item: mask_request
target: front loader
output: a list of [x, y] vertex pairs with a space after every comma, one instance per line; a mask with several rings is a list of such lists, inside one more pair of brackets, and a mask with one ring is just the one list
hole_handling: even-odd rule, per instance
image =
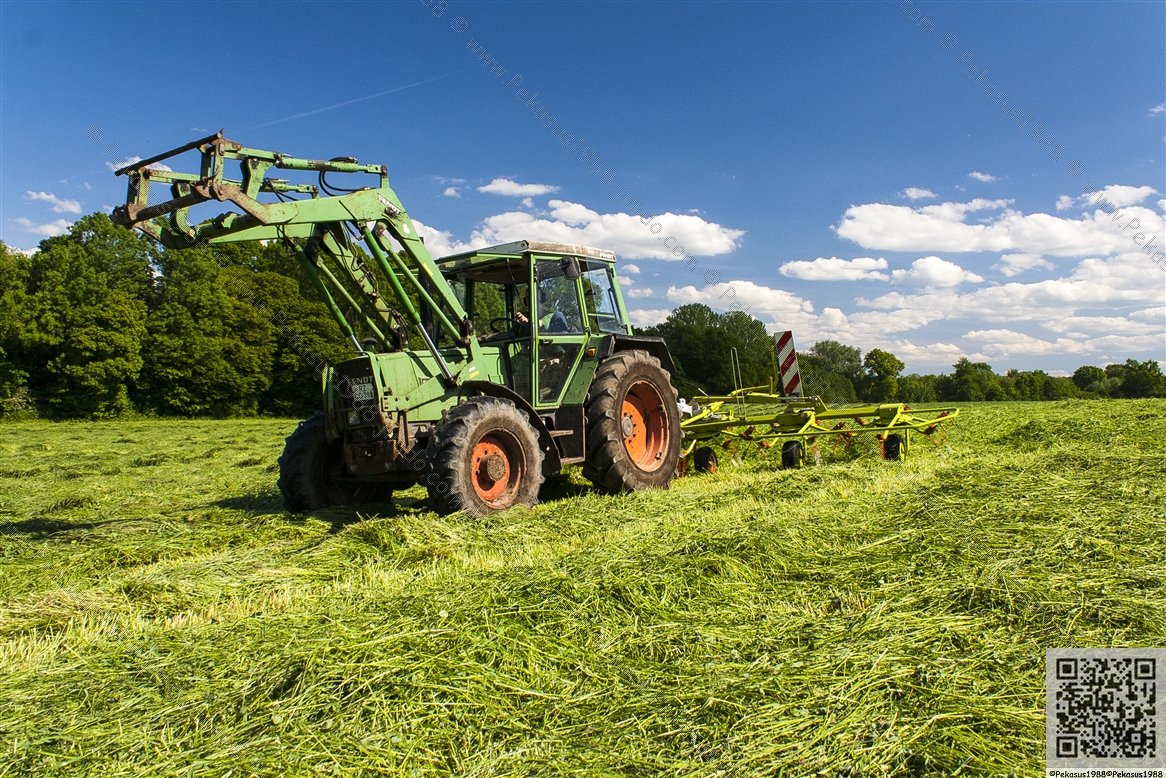
[[[346, 158], [310, 160], [244, 147], [217, 134], [117, 170], [129, 179], [127, 203], [113, 210], [113, 222], [138, 229], [172, 250], [240, 241], [279, 241], [289, 247], [356, 354], [323, 370], [323, 411], [301, 423], [288, 438], [280, 461], [279, 487], [287, 510], [300, 513], [330, 506], [389, 501], [392, 492], [422, 482], [434, 510], [444, 514], [462, 510], [476, 516], [536, 502], [543, 480], [570, 465], [582, 465], [584, 475], [606, 493], [668, 487], [678, 468], [682, 437], [676, 393], [669, 380], [674, 364], [662, 339], [635, 336], [629, 324], [612, 251], [540, 241], [519, 241], [433, 260], [389, 182], [386, 168]], [[194, 150], [202, 156], [198, 174], [175, 172], [157, 163]], [[237, 209], [191, 224], [190, 209], [212, 201], [232, 204]], [[343, 189], [327, 179], [329, 175], [376, 175], [378, 185]], [[317, 183], [294, 183], [268, 175], [278, 170], [316, 173]], [[150, 184], [169, 186], [169, 199], [150, 201]]]

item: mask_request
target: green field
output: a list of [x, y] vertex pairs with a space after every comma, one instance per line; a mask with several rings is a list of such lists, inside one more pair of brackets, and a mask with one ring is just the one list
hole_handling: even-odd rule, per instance
[[428, 513], [419, 488], [397, 495], [395, 505], [367, 515], [339, 509], [312, 517], [284, 515], [275, 488], [275, 461], [294, 422], [271, 420], [0, 424], [0, 776], [510, 775], [1043, 775], [1045, 648], [1063, 646], [1162, 646], [1166, 632], [1166, 400], [965, 405], [949, 451], [920, 443], [905, 464], [864, 458], [786, 472], [742, 450], [716, 474], [685, 477], [669, 491], [610, 497], [592, 493], [576, 473], [547, 485], [542, 504], [477, 521]]

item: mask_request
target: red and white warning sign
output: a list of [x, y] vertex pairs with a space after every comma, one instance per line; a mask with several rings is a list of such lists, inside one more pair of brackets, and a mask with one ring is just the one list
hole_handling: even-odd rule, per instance
[[803, 396], [796, 352], [791, 331], [784, 331], [776, 335], [775, 346], [776, 358], [779, 369], [782, 392], [784, 396]]

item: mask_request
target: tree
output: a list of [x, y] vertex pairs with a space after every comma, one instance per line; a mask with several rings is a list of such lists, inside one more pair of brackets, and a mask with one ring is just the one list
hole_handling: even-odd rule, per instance
[[302, 298], [293, 279], [274, 273], [263, 272], [250, 274], [241, 279], [249, 283], [253, 305], [260, 315], [272, 322], [275, 340], [268, 386], [258, 397], [258, 411], [263, 414], [302, 418], [310, 415], [322, 407], [320, 373], [325, 364], [332, 364], [352, 356], [352, 347], [321, 301]]
[[856, 388], [861, 372], [861, 352], [858, 348], [847, 346], [831, 339], [817, 342], [798, 356], [805, 394], [821, 396], [826, 403], [840, 404], [857, 402]]
[[939, 389], [939, 377], [934, 375], [925, 375], [911, 374], [898, 379], [898, 388], [895, 396], [901, 402], [913, 404], [938, 402], [940, 398]]
[[0, 241], [0, 416], [4, 416], [17, 408], [19, 394], [23, 391], [28, 373], [19, 367], [23, 340], [22, 333], [26, 312], [25, 288], [31, 262], [23, 253], [11, 250]]
[[857, 402], [857, 398], [854, 386], [849, 379], [840, 374], [820, 368], [815, 361], [799, 358], [799, 366], [804, 394], [808, 396], [819, 396], [828, 404], [836, 405], [845, 404], [853, 404]]
[[21, 352], [22, 369], [28, 372], [29, 386], [37, 391], [43, 412], [52, 417], [106, 418], [132, 410], [128, 392], [142, 367], [141, 346], [145, 333], [146, 306], [143, 301], [150, 286], [151, 268], [159, 254], [147, 239], [112, 223], [104, 214], [92, 214], [78, 219], [67, 234], [42, 241], [28, 268]]
[[1046, 383], [1044, 393], [1044, 399], [1049, 400], [1057, 400], [1073, 398], [1080, 396], [1080, 392], [1071, 379], [1066, 377], [1049, 377]]
[[761, 322], [742, 312], [718, 314], [706, 305], [691, 304], [676, 308], [662, 324], [642, 330], [644, 334], [664, 337], [677, 367], [673, 382], [684, 395], [711, 393], [724, 394], [734, 389], [735, 381], [732, 366], [732, 351], [736, 348], [740, 364], [742, 385], [747, 387], [766, 384], [773, 372], [772, 339]]
[[953, 367], [954, 371], [951, 377], [952, 383], [950, 389], [952, 396], [943, 398], [968, 401], [1001, 400], [1004, 395], [999, 378], [987, 363], [973, 363], [965, 357], [960, 359]]
[[1110, 367], [1121, 368], [1113, 372], [1119, 375], [1121, 383], [1117, 390], [1118, 396], [1126, 398], [1140, 398], [1157, 397], [1166, 395], [1166, 379], [1163, 375], [1160, 364], [1154, 360], [1140, 362], [1131, 358], [1126, 360], [1124, 365], [1111, 365], [1106, 368], [1108, 374]]
[[251, 415], [258, 411], [258, 396], [268, 388], [275, 345], [274, 326], [258, 312], [249, 297], [255, 295], [249, 278], [255, 274], [241, 266], [223, 268], [210, 248], [167, 251], [160, 260], [161, 274], [157, 282], [154, 303], [147, 325], [150, 336], [143, 350], [143, 368], [137, 396], [141, 405], [162, 414], [190, 416], [208, 415], [215, 416]]
[[1085, 365], [1076, 369], [1072, 376], [1072, 381], [1081, 391], [1093, 391], [1090, 386], [1103, 381], [1106, 377], [1105, 371], [1099, 367], [1091, 365]]
[[806, 353], [807, 361], [811, 362], [821, 369], [842, 375], [855, 385], [859, 383], [862, 373], [862, 351], [855, 347], [845, 345], [833, 340], [824, 340], [814, 343]]
[[890, 353], [876, 348], [867, 353], [863, 361], [864, 373], [863, 377], [864, 395], [866, 399], [875, 402], [884, 402], [892, 400], [896, 395], [898, 387], [897, 377], [905, 367], [904, 363]]

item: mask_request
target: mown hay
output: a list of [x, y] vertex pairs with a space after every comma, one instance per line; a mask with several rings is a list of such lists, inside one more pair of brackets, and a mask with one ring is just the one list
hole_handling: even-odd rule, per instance
[[335, 509], [307, 519], [279, 513], [268, 470], [291, 423], [268, 421], [0, 425], [0, 581], [0, 775], [629, 775], [1036, 775], [1042, 773], [1045, 647], [1159, 645], [1166, 628], [1164, 401], [967, 405], [949, 451], [920, 444], [904, 464], [868, 458], [782, 472], [761, 456], [678, 482], [671, 491], [609, 497], [590, 492], [576, 474], [553, 487], [559, 498], [480, 521], [427, 513], [419, 489], [398, 495], [395, 506], [369, 515]]

